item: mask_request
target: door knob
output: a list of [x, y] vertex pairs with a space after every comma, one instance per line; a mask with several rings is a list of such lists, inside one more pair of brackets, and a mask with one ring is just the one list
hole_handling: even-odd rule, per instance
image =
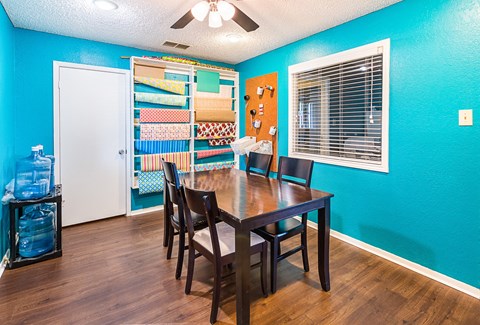
[[120, 149], [118, 153], [120, 154], [118, 155], [123, 155], [127, 152], [125, 150], [121, 149]]

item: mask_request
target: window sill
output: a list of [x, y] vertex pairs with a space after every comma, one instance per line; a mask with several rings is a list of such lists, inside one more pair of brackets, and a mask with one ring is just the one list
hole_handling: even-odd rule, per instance
[[289, 157], [299, 158], [304, 159], [309, 159], [314, 161], [320, 163], [328, 164], [338, 166], [347, 167], [365, 170], [380, 172], [385, 173], [389, 173], [388, 161], [380, 161], [376, 162], [372, 161], [365, 162], [365, 163], [358, 161], [358, 159], [352, 159], [341, 157], [321, 157], [317, 155], [313, 154], [300, 153], [296, 152], [289, 152]]

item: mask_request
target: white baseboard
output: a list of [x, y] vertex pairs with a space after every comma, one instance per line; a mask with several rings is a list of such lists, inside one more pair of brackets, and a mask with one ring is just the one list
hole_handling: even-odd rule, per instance
[[149, 213], [161, 211], [163, 210], [163, 205], [159, 206], [158, 206], [147, 208], [136, 210], [131, 211], [130, 216], [135, 216]]
[[[476, 298], [480, 300], [480, 289], [477, 288], [435, 271], [413, 262], [366, 243], [356, 239], [333, 230], [331, 230], [331, 236], [364, 250], [390, 261], [413, 271], [453, 288]], [[318, 229], [317, 224], [309, 220], [308, 222], [308, 226], [315, 229]]]
[[10, 250], [8, 249], [5, 254], [5, 255], [0, 262], [0, 278], [2, 277], [3, 273], [4, 272], [6, 268], [7, 262], [8, 259], [10, 254], [9, 255]]

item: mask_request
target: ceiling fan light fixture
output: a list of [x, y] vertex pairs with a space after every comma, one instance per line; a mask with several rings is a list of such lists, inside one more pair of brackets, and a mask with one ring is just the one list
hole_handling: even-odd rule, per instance
[[233, 17], [235, 13], [235, 7], [230, 3], [223, 0], [219, 0], [217, 3], [217, 5], [218, 11], [223, 19], [223, 20], [227, 21], [233, 18]]
[[208, 23], [210, 28], [218, 28], [222, 26], [222, 19], [220, 13], [217, 11], [210, 11], [209, 17], [209, 21]]
[[118, 7], [119, 6], [115, 3], [111, 1], [105, 0], [96, 0], [92, 2], [100, 9], [109, 11], [112, 10], [116, 10]]
[[242, 36], [238, 34], [229, 34], [225, 36], [227, 37], [225, 38], [227, 38], [229, 42], [233, 43], [237, 43], [241, 41], [242, 40]]
[[198, 3], [191, 9], [191, 12], [195, 19], [199, 21], [204, 21], [210, 10], [210, 5], [208, 1], [202, 1]]

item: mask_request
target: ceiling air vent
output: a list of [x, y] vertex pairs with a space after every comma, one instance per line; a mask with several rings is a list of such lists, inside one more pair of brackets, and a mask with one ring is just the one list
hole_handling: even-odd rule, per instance
[[176, 47], [177, 48], [185, 50], [190, 47], [189, 45], [181, 44], [177, 44]]
[[163, 44], [163, 46], [171, 47], [175, 47], [178, 43], [171, 42], [169, 41], [165, 41]]
[[177, 43], [169, 41], [165, 41], [163, 44], [163, 46], [169, 47], [176, 48], [184, 50], [188, 49], [190, 46], [188, 45]]

